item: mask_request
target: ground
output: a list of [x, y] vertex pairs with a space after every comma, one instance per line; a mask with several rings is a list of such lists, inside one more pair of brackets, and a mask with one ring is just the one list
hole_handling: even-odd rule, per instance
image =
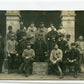
[[8, 80], [6, 79], [10, 80], [8, 79], [15, 80], [84, 80], [84, 73], [80, 73], [80, 75], [78, 72], [78, 77], [76, 78], [73, 77], [73, 75], [66, 75], [62, 78], [64, 79], [59, 79], [59, 76], [53, 75], [42, 75], [44, 76], [40, 75], [30, 75], [29, 77], [25, 77], [25, 75], [23, 74], [12, 73], [12, 74], [5, 73], [1, 73], [0, 75], [0, 79], [3, 79]]

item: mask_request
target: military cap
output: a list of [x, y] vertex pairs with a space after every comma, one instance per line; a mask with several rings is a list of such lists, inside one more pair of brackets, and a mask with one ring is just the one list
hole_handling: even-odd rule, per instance
[[8, 30], [12, 29], [12, 26], [8, 26]]

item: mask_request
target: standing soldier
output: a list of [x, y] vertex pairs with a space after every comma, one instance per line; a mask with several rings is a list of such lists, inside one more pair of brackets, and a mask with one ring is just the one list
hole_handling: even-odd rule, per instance
[[22, 54], [25, 49], [26, 49], [27, 43], [27, 37], [25, 36], [24, 35], [20, 41], [19, 40], [18, 46], [18, 50], [17, 50], [19, 55], [18, 58], [18, 64], [19, 72], [21, 72], [23, 67], [22, 68], [23, 62]]
[[52, 27], [48, 28], [48, 32], [49, 31], [46, 35], [46, 38], [48, 49], [50, 52], [52, 49], [55, 45], [55, 44], [58, 40], [58, 34], [55, 27], [54, 26], [50, 26]]
[[45, 61], [46, 57], [45, 58], [45, 53], [47, 50], [47, 46], [42, 37], [41, 34], [39, 34], [37, 39], [34, 45], [35, 52], [36, 56], [35, 54], [36, 58], [36, 61], [43, 62]]
[[79, 36], [78, 40], [76, 41], [77, 47], [76, 47], [80, 52], [79, 65], [79, 72], [83, 71], [82, 70], [83, 67], [84, 69], [84, 44], [83, 40], [84, 40], [83, 36]]
[[66, 31], [64, 29], [62, 24], [60, 24], [60, 26], [58, 30], [59, 31], [57, 31], [59, 36], [62, 35], [65, 37], [66, 35]]
[[18, 43], [22, 38], [24, 36], [26, 36], [26, 32], [25, 32], [23, 24], [21, 22], [20, 27], [20, 29], [16, 31], [18, 32], [16, 32], [17, 39]]
[[33, 49], [31, 49], [31, 45], [29, 44], [27, 44], [27, 48], [24, 50], [22, 55], [24, 59], [24, 63], [25, 71], [25, 76], [28, 77], [30, 69], [32, 66], [32, 62], [33, 62], [35, 57], [35, 53]]
[[8, 59], [8, 73], [14, 72], [16, 69], [17, 62], [16, 62], [18, 54], [17, 53], [16, 49], [17, 43], [14, 37], [14, 33], [13, 35], [12, 33], [11, 38], [10, 40], [7, 40], [7, 47]]
[[34, 23], [31, 23], [26, 32], [27, 36], [27, 38], [31, 38], [30, 41], [30, 42], [32, 46], [32, 49], [34, 44], [34, 43], [36, 39], [35, 36], [37, 29], [38, 28], [36, 28]]
[[63, 61], [62, 69], [65, 73], [65, 66], [64, 68], [66, 61], [66, 52], [68, 48], [67, 42], [64, 38], [64, 33], [63, 35], [61, 34], [59, 38], [61, 39], [57, 42], [57, 43], [59, 47], [59, 50], [60, 48], [63, 52], [63, 59], [62, 57]]
[[43, 39], [46, 44], [45, 36], [47, 33], [47, 29], [44, 24], [45, 23], [41, 22], [40, 29], [39, 27], [36, 34], [36, 38], [38, 38], [40, 33], [40, 36], [42, 36]]
[[2, 72], [2, 68], [4, 59], [4, 41], [2, 35], [0, 33], [0, 74]]

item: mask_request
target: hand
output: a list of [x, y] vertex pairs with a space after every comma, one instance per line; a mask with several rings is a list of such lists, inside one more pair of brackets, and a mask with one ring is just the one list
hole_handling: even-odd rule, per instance
[[25, 59], [28, 59], [30, 57], [25, 57]]
[[8, 57], [10, 57], [10, 54], [8, 54]]
[[50, 40], [50, 38], [47, 39]]
[[18, 53], [15, 55], [18, 56]]

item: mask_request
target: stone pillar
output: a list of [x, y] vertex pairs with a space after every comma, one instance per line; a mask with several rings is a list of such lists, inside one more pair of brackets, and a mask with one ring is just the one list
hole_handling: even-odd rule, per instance
[[75, 40], [75, 11], [63, 11], [61, 12], [61, 16], [62, 20], [61, 18], [62, 22], [61, 22], [63, 26], [63, 27], [66, 31], [66, 32], [71, 34], [71, 40], [69, 41], [74, 42]]
[[[20, 11], [6, 11], [6, 35], [7, 35], [8, 31], [8, 26], [12, 26], [13, 30], [13, 32], [16, 32], [18, 28], [19, 30], [20, 28]], [[3, 67], [3, 72], [8, 72], [8, 64], [7, 53], [7, 49], [6, 45], [7, 41], [7, 38], [5, 38], [5, 57]], [[7, 36], [6, 36], [6, 37], [7, 37]]]
[[20, 28], [20, 11], [6, 11], [6, 32], [8, 32], [8, 26], [12, 26], [13, 28], [13, 32], [17, 32], [15, 31]]

